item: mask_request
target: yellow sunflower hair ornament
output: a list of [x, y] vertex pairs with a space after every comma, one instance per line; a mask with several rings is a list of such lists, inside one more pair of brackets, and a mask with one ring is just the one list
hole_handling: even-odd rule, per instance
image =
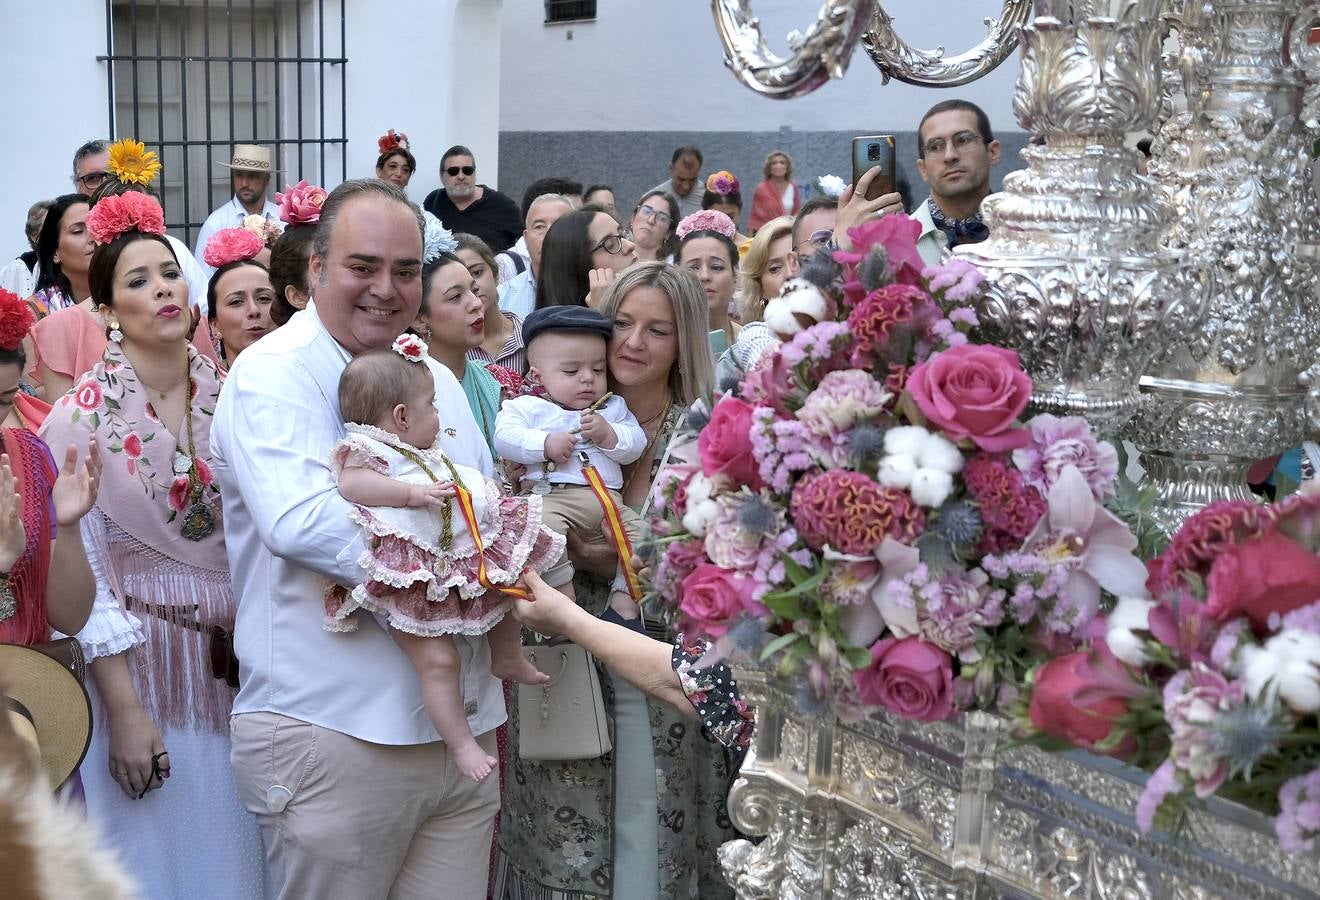
[[161, 169], [161, 165], [155, 152], [145, 150], [145, 143], [129, 139], [123, 139], [112, 144], [109, 149], [108, 171], [122, 183], [146, 185], [155, 180]]

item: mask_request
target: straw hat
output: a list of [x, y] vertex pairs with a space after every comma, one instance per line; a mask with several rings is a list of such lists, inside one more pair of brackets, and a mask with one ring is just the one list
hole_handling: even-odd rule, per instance
[[235, 144], [230, 162], [218, 162], [219, 165], [235, 170], [248, 171], [266, 174], [279, 171], [273, 167], [271, 150], [259, 145]]
[[89, 746], [92, 728], [92, 712], [87, 692], [77, 678], [58, 661], [32, 648], [14, 644], [0, 644], [0, 707], [6, 708], [12, 725], [19, 734], [35, 744], [52, 789], [62, 784], [79, 766]]

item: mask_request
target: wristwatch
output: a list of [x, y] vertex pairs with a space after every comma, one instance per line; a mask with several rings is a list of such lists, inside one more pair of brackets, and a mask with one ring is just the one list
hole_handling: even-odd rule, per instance
[[15, 614], [17, 608], [16, 599], [11, 586], [9, 572], [0, 572], [0, 622], [7, 620]]

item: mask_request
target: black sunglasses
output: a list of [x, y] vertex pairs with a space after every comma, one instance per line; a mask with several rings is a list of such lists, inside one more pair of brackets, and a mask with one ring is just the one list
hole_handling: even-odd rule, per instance
[[475, 170], [475, 166], [450, 166], [445, 169], [446, 174], [452, 177], [458, 176], [460, 172], [466, 176], [470, 176], [474, 174]]

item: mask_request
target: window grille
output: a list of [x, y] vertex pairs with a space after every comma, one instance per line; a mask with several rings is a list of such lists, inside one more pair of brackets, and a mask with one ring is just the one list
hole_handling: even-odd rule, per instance
[[597, 3], [593, 0], [545, 0], [545, 24], [596, 19]]
[[230, 170], [217, 163], [229, 161], [234, 143], [260, 144], [272, 149], [275, 169], [267, 197], [302, 178], [329, 187], [346, 178], [345, 0], [107, 0], [108, 84], [111, 138], [133, 137], [160, 154], [163, 170], [159, 186], [169, 229], [190, 247], [207, 215], [231, 197]]

